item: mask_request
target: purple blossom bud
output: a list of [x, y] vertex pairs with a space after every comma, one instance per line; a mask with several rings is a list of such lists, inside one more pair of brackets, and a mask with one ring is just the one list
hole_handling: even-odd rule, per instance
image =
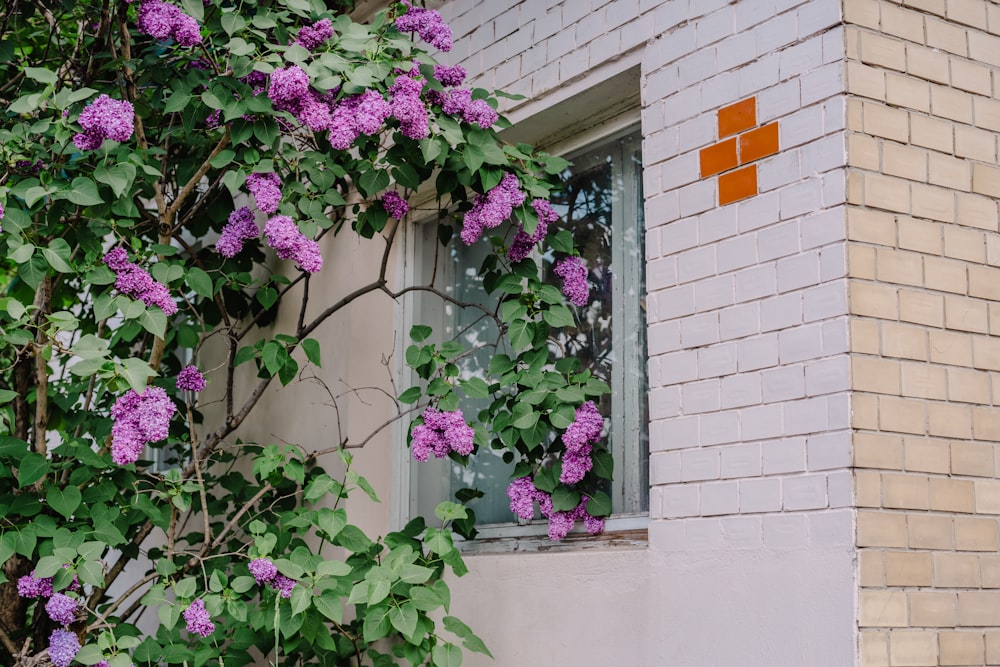
[[382, 198], [382, 204], [389, 216], [396, 219], [400, 220], [406, 216], [409, 210], [407, 202], [395, 191], [387, 191]]
[[81, 647], [79, 640], [76, 634], [70, 631], [63, 629], [56, 629], [50, 634], [48, 651], [51, 662], [58, 667], [69, 667]]
[[290, 259], [296, 262], [302, 270], [311, 273], [317, 272], [322, 269], [323, 260], [317, 242], [304, 236], [290, 217], [281, 215], [272, 217], [266, 224], [264, 232], [268, 245], [273, 248], [280, 259]]
[[207, 637], [215, 631], [215, 625], [211, 620], [210, 616], [205, 607], [204, 601], [200, 598], [194, 600], [183, 613], [187, 632], [191, 634], [196, 634], [202, 637]]
[[269, 558], [260, 558], [252, 560], [247, 567], [258, 585], [262, 585], [272, 582], [278, 574], [277, 568]]
[[272, 214], [276, 212], [281, 199], [281, 178], [275, 173], [271, 172], [266, 174], [254, 173], [247, 176], [246, 183], [247, 188], [253, 197], [259, 210], [267, 214]]
[[311, 26], [307, 26], [300, 29], [295, 42], [310, 51], [314, 50], [320, 46], [326, 41], [333, 37], [334, 31], [331, 21], [325, 18], [318, 21]]
[[204, 377], [194, 365], [188, 365], [180, 371], [177, 377], [176, 384], [177, 389], [186, 391], [199, 392], [205, 389], [206, 385], [206, 381]]
[[175, 6], [160, 0], [144, 0], [139, 8], [137, 22], [137, 27], [140, 32], [161, 41], [172, 38], [179, 44], [183, 46], [193, 46], [201, 43], [200, 29], [194, 18], [186, 14]]
[[434, 65], [434, 75], [440, 82], [443, 86], [457, 86], [462, 84], [467, 75], [465, 68], [460, 65], [450, 66]]
[[477, 195], [471, 210], [466, 213], [463, 220], [463, 228], [460, 234], [461, 240], [469, 246], [481, 237], [484, 229], [494, 228], [500, 225], [512, 215], [514, 207], [521, 205], [527, 196], [520, 188], [520, 184], [516, 176], [507, 172], [502, 179], [499, 184], [484, 195]]
[[162, 440], [168, 435], [169, 422], [177, 408], [161, 387], [147, 387], [141, 395], [130, 389], [118, 398], [111, 411], [114, 422], [112, 426], [112, 458], [115, 463], [122, 465], [133, 463], [140, 457], [147, 442]]
[[260, 230], [255, 222], [253, 213], [246, 207], [241, 207], [231, 214], [216, 243], [216, 250], [225, 257], [231, 258], [241, 251], [246, 240], [260, 237]]
[[22, 597], [31, 599], [40, 598], [49, 598], [53, 593], [53, 589], [52, 585], [53, 581], [51, 577], [40, 578], [34, 577], [34, 569], [29, 575], [25, 575], [19, 578], [17, 584], [18, 595]]
[[55, 622], [65, 626], [70, 625], [75, 619], [78, 606], [77, 600], [62, 593], [54, 593], [45, 606], [46, 614]]
[[278, 591], [279, 595], [283, 598], [290, 598], [292, 590], [293, 590], [297, 582], [281, 574], [277, 574], [270, 585]]
[[534, 504], [537, 492], [533, 482], [532, 478], [529, 476], [513, 480], [508, 486], [507, 493], [510, 503], [511, 512], [520, 519], [525, 520], [531, 520], [534, 516]]
[[395, 20], [395, 27], [402, 32], [417, 32], [422, 39], [436, 48], [445, 52], [449, 51], [452, 46], [452, 33], [450, 28], [443, 20], [440, 14], [436, 11], [411, 6], [407, 2], [407, 11]]
[[414, 425], [411, 436], [411, 449], [414, 459], [422, 462], [428, 460], [432, 452], [436, 458], [443, 458], [453, 451], [463, 456], [470, 454], [474, 447], [474, 430], [466, 424], [461, 411], [443, 412], [428, 406], [421, 415], [425, 424]]
[[589, 297], [589, 287], [587, 279], [588, 273], [580, 257], [572, 256], [561, 260], [553, 271], [563, 279], [562, 292], [574, 306], [583, 306], [587, 304]]

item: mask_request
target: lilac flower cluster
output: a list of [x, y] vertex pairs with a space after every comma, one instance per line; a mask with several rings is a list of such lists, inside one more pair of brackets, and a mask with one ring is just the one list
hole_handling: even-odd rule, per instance
[[382, 204], [389, 216], [398, 220], [400, 220], [407, 215], [409, 208], [408, 203], [395, 191], [391, 190], [384, 193], [382, 197]]
[[74, 135], [73, 140], [76, 147], [81, 150], [95, 150], [100, 148], [105, 138], [120, 142], [127, 141], [132, 135], [134, 131], [134, 108], [128, 101], [111, 99], [108, 95], [102, 94], [82, 111], [79, 116], [78, 121], [85, 132]]
[[186, 14], [175, 6], [160, 0], [144, 0], [138, 11], [137, 27], [140, 32], [148, 35], [157, 40], [164, 40], [172, 38], [179, 44], [183, 46], [193, 46], [201, 43], [202, 39], [199, 26], [194, 18]]
[[459, 88], [448, 92], [442, 103], [442, 111], [447, 114], [461, 117], [465, 122], [478, 125], [483, 129], [489, 129], [498, 119], [498, 114], [486, 101], [481, 99], [473, 100], [471, 90]]
[[254, 220], [254, 216], [248, 207], [241, 207], [231, 214], [218, 239], [215, 246], [217, 252], [227, 258], [233, 257], [241, 251], [246, 240], [260, 237], [260, 229]]
[[460, 65], [450, 66], [434, 65], [434, 75], [440, 82], [443, 86], [458, 86], [463, 83], [467, 75], [465, 68]]
[[45, 606], [46, 614], [55, 622], [67, 627], [75, 620], [78, 608], [78, 603], [76, 599], [63, 593], [54, 593]]
[[589, 400], [575, 410], [575, 420], [567, 427], [561, 439], [566, 449], [562, 459], [562, 471], [560, 477], [561, 483], [572, 484], [579, 482], [592, 468], [593, 463], [590, 456], [593, 444], [599, 440], [604, 422], [595, 404]]
[[400, 130], [403, 135], [415, 139], [422, 139], [429, 136], [430, 130], [426, 105], [420, 95], [426, 82], [415, 68], [412, 72], [398, 74], [389, 91], [392, 97], [391, 108], [392, 116], [400, 122]]
[[25, 575], [19, 578], [17, 584], [18, 596], [31, 599], [40, 598], [47, 598], [53, 596], [53, 581], [52, 577], [39, 578], [34, 576], [34, 570], [29, 575]]
[[531, 476], [514, 479], [508, 486], [507, 492], [512, 513], [522, 520], [531, 520], [534, 516], [534, 503], [538, 502], [542, 516], [549, 520], [548, 535], [551, 540], [558, 541], [564, 538], [573, 527], [576, 521], [583, 521], [589, 534], [598, 534], [604, 530], [604, 518], [591, 516], [586, 510], [587, 497], [583, 496], [580, 503], [573, 509], [568, 511], [555, 511], [552, 504], [551, 495], [535, 487]]
[[555, 266], [554, 273], [563, 279], [562, 292], [574, 306], [583, 306], [587, 304], [589, 297], [588, 273], [581, 258], [576, 256], [571, 256], [563, 259]]
[[204, 377], [194, 365], [188, 365], [180, 371], [177, 377], [176, 384], [177, 389], [185, 391], [199, 392], [205, 389], [207, 383]]
[[112, 459], [116, 464], [123, 465], [134, 463], [141, 455], [146, 443], [161, 440], [167, 437], [169, 429], [169, 422], [177, 408], [161, 387], [147, 387], [141, 395], [130, 389], [117, 399], [111, 410], [111, 414], [115, 421], [112, 427]]
[[395, 20], [395, 27], [402, 32], [417, 32], [423, 40], [441, 51], [448, 52], [452, 47], [452, 33], [450, 28], [443, 20], [440, 14], [436, 11], [415, 7], [406, 2], [407, 11]]
[[[44, 161], [41, 158], [33, 162], [30, 160], [16, 160], [15, 167], [18, 171], [29, 172], [34, 175], [36, 175], [41, 172], [45, 165]], [[0, 211], [2, 211], [2, 207], [0, 207]]]
[[315, 273], [322, 269], [323, 261], [318, 244], [315, 240], [309, 239], [301, 232], [295, 222], [288, 216], [278, 215], [268, 220], [265, 226], [264, 232], [268, 245], [273, 248], [280, 259], [292, 259], [304, 272]]
[[477, 195], [474, 202], [472, 209], [465, 214], [463, 222], [463, 228], [460, 235], [462, 240], [466, 245], [470, 245], [480, 238], [484, 229], [497, 227], [510, 217], [514, 207], [521, 205], [527, 196], [520, 188], [520, 182], [514, 174], [506, 173], [499, 184], [484, 195]]
[[334, 36], [334, 30], [330, 19], [325, 18], [316, 22], [311, 26], [305, 26], [299, 30], [295, 43], [310, 51], [314, 50]]
[[286, 68], [278, 68], [271, 74], [268, 95], [275, 109], [289, 112], [301, 123], [313, 131], [317, 132], [331, 129], [334, 122], [332, 94], [322, 95], [310, 88], [310, 80], [308, 74], [298, 66], [293, 65]]
[[289, 598], [293, 589], [296, 584], [295, 580], [278, 573], [277, 568], [269, 558], [258, 558], [253, 560], [249, 563], [248, 568], [253, 576], [258, 586], [266, 585], [278, 591], [279, 595], [284, 598]]
[[168, 316], [175, 314], [178, 309], [176, 304], [172, 299], [166, 286], [152, 278], [149, 273], [136, 264], [129, 261], [127, 251], [121, 246], [108, 252], [103, 259], [104, 263], [116, 274], [115, 286], [118, 291], [151, 306], [156, 305]]
[[413, 427], [411, 444], [412, 454], [415, 460], [423, 462], [428, 461], [431, 453], [437, 458], [443, 458], [453, 451], [463, 456], [471, 453], [474, 445], [474, 430], [466, 424], [461, 411], [445, 412], [428, 406], [421, 415], [424, 423]]
[[559, 219], [558, 215], [547, 200], [537, 198], [532, 201], [532, 205], [538, 217], [538, 223], [533, 234], [529, 235], [524, 231], [523, 225], [520, 226], [519, 230], [515, 235], [508, 250], [508, 259], [512, 262], [517, 262], [523, 260], [529, 255], [536, 244], [546, 236], [549, 225]]
[[375, 90], [366, 90], [363, 94], [346, 97], [338, 102], [333, 110], [329, 130], [328, 138], [334, 149], [345, 150], [350, 147], [360, 134], [370, 136], [376, 133], [392, 112], [392, 106]]
[[183, 613], [187, 632], [191, 634], [196, 634], [202, 637], [207, 637], [214, 632], [215, 626], [211, 619], [209, 614], [202, 599], [198, 598], [193, 601]]
[[56, 629], [50, 634], [48, 651], [50, 661], [57, 667], [69, 667], [81, 647], [78, 637], [75, 633], [65, 629]]
[[[272, 214], [276, 212], [281, 199], [281, 178], [275, 173], [271, 172], [266, 174], [256, 173], [249, 174], [246, 179], [246, 186], [252, 196], [258, 209], [267, 214]], [[240, 230], [249, 233], [249, 227], [246, 223], [247, 216], [241, 209], [233, 213], [239, 216]], [[234, 224], [233, 216], [231, 215], [229, 223]], [[242, 248], [242, 239], [239, 247]]]

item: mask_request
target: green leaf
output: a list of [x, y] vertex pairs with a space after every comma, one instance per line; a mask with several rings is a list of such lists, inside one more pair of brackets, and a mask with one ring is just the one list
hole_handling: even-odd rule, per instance
[[515, 428], [522, 429], [531, 429], [538, 421], [540, 414], [534, 410], [530, 404], [522, 402], [516, 404], [513, 410], [512, 415], [513, 419], [512, 424]]
[[158, 373], [152, 369], [146, 361], [136, 358], [128, 358], [120, 366], [122, 375], [123, 374], [131, 387], [136, 393], [141, 394], [144, 392], [149, 377], [158, 375]]
[[188, 105], [192, 97], [189, 91], [174, 91], [166, 101], [164, 108], [164, 113], [173, 113], [179, 111], [183, 111]]
[[489, 397], [489, 390], [485, 381], [481, 378], [477, 377], [473, 377], [460, 383], [461, 388], [468, 397], [473, 398], [485, 399]]
[[447, 616], [443, 618], [443, 624], [445, 629], [462, 639], [466, 649], [484, 654], [492, 658], [494, 658], [483, 642], [466, 624], [456, 617]]
[[322, 595], [313, 597], [312, 602], [314, 607], [324, 616], [335, 623], [340, 624], [343, 619], [343, 606], [339, 596], [329, 591], [325, 591]]
[[431, 335], [432, 331], [431, 327], [422, 325], [414, 325], [410, 331], [410, 338], [416, 342], [421, 342], [428, 338]]
[[339, 532], [334, 540], [335, 543], [353, 552], [362, 552], [367, 550], [372, 544], [371, 540], [357, 527], [353, 525], [346, 525]]
[[28, 243], [26, 243], [8, 253], [8, 258], [12, 261], [19, 264], [26, 262], [32, 257], [36, 249], [35, 245]]
[[319, 341], [309, 338], [302, 340], [301, 345], [308, 360], [317, 367], [321, 367], [321, 353]]
[[59, 196], [66, 199], [75, 204], [83, 206], [91, 206], [103, 203], [103, 199], [99, 194], [97, 185], [93, 180], [83, 177], [76, 177], [72, 182], [69, 190], [62, 191]]
[[574, 245], [572, 233], [565, 229], [562, 229], [555, 234], [549, 237], [549, 245], [557, 251], [569, 254], [573, 252]]
[[444, 501], [436, 506], [434, 512], [436, 517], [443, 521], [448, 521], [467, 518], [467, 510], [464, 505], [449, 501]]
[[610, 515], [612, 508], [610, 496], [602, 492], [598, 492], [587, 502], [586, 509], [589, 514], [596, 517], [605, 517]]
[[542, 315], [545, 322], [554, 328], [571, 327], [575, 325], [575, 321], [571, 311], [566, 307], [562, 305], [554, 305], [548, 310], [543, 311]]
[[91, 560], [78, 564], [76, 570], [77, 574], [81, 582], [93, 586], [103, 586], [104, 583], [103, 572], [100, 562], [96, 560]]
[[446, 643], [447, 644], [435, 646], [432, 652], [432, 658], [434, 667], [459, 667], [462, 663], [462, 652], [460, 648], [454, 644]]
[[84, 665], [93, 665], [105, 659], [103, 652], [96, 644], [89, 644], [80, 648], [74, 657], [74, 660]]
[[57, 271], [61, 273], [72, 273], [74, 270], [68, 262], [72, 252], [68, 243], [63, 238], [55, 238], [49, 245], [49, 247], [41, 249], [43, 255], [50, 266]]
[[309, 587], [298, 585], [293, 588], [290, 600], [292, 615], [297, 615], [308, 609], [312, 601], [312, 593]]
[[181, 599], [194, 597], [197, 587], [197, 579], [193, 577], [186, 577], [175, 583], [173, 587], [175, 595]]
[[379, 192], [387, 188], [390, 182], [390, 176], [387, 171], [373, 168], [361, 173], [358, 184], [359, 188], [366, 197], [370, 197]]
[[415, 631], [417, 626], [418, 616], [417, 610], [412, 603], [405, 603], [399, 607], [391, 607], [389, 613], [389, 618], [392, 625], [395, 629], [405, 636], [411, 636]]
[[167, 320], [165, 313], [158, 307], [153, 306], [144, 310], [138, 320], [145, 330], [157, 337], [164, 338], [166, 330]]
[[596, 476], [600, 478], [609, 480], [613, 479], [613, 474], [614, 462], [613, 457], [609, 452], [602, 450], [598, 450], [593, 453], [593, 469]]
[[534, 336], [534, 327], [531, 322], [524, 320], [516, 320], [509, 325], [508, 332], [511, 342], [515, 349], [522, 349], [530, 346]]
[[28, 78], [47, 84], [54, 84], [58, 82], [57, 74], [54, 72], [44, 68], [32, 67], [24, 67], [22, 70]]
[[238, 12], [235, 11], [223, 14], [221, 18], [221, 25], [228, 35], [232, 35], [243, 29], [247, 25], [245, 20]]
[[29, 452], [22, 459], [18, 468], [18, 479], [19, 487], [23, 488], [34, 483], [46, 475], [50, 467], [50, 463], [46, 457], [34, 452]]
[[50, 507], [67, 519], [71, 517], [82, 501], [82, 495], [79, 489], [74, 486], [67, 486], [64, 490], [57, 487], [50, 487], [46, 495], [46, 499]]
[[403, 392], [399, 397], [399, 401], [406, 404], [411, 404], [417, 401], [422, 396], [422, 389], [418, 386], [413, 386]]
[[213, 285], [211, 277], [203, 270], [197, 267], [191, 267], [187, 269], [186, 282], [196, 294], [209, 299], [213, 298]]
[[571, 511], [579, 505], [581, 499], [581, 495], [578, 491], [573, 491], [563, 486], [558, 486], [552, 494], [552, 498], [553, 508], [557, 511]]

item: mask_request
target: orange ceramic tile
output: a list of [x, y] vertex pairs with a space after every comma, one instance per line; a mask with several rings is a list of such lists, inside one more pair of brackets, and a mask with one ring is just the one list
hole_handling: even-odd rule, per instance
[[778, 122], [772, 123], [745, 133], [739, 136], [739, 154], [740, 164], [745, 164], [764, 157], [777, 153], [779, 148]]
[[719, 176], [718, 180], [719, 196], [719, 204], [724, 205], [757, 194], [757, 165], [750, 165]]
[[756, 126], [755, 97], [747, 99], [720, 109], [718, 113], [718, 126], [720, 138], [728, 136], [751, 128]]
[[700, 150], [700, 170], [703, 178], [737, 167], [737, 142], [735, 137]]

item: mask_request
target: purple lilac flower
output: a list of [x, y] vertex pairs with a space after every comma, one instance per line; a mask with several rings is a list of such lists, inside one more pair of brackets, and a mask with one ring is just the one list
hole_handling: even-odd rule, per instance
[[58, 667], [69, 667], [81, 647], [79, 640], [76, 634], [70, 631], [63, 629], [56, 629], [50, 634], [48, 651], [51, 662]]
[[280, 215], [273, 217], [266, 222], [264, 233], [269, 246], [273, 248], [280, 259], [292, 259], [303, 271], [314, 273], [321, 270], [323, 262], [318, 243], [314, 240], [305, 237], [291, 218], [287, 216]]
[[311, 26], [305, 26], [299, 30], [295, 43], [300, 45], [310, 51], [312, 51], [334, 36], [334, 30], [330, 19], [325, 18], [318, 21]]
[[350, 97], [353, 102], [357, 130], [361, 133], [370, 136], [378, 132], [382, 125], [392, 114], [392, 106], [383, 97], [380, 93], [374, 90], [366, 90], [363, 94]]
[[440, 82], [443, 86], [457, 86], [462, 84], [467, 75], [465, 68], [460, 65], [450, 66], [434, 65], [434, 75]]
[[450, 28], [443, 20], [441, 16], [437, 11], [414, 7], [407, 2], [407, 11], [395, 20], [395, 27], [402, 32], [417, 32], [422, 39], [436, 48], [445, 52], [449, 51], [452, 46], [452, 33]]
[[538, 223], [533, 234], [529, 235], [524, 231], [523, 224], [515, 235], [508, 250], [508, 259], [512, 262], [517, 262], [526, 258], [530, 253], [536, 244], [546, 236], [549, 225], [558, 219], [558, 215], [547, 200], [537, 198], [532, 201], [532, 205], [538, 217]]
[[407, 215], [409, 208], [407, 202], [395, 191], [390, 190], [385, 193], [382, 198], [382, 204], [388, 214], [393, 218], [400, 220]]
[[276, 212], [281, 199], [281, 178], [275, 173], [271, 172], [265, 174], [253, 173], [247, 176], [246, 187], [254, 198], [257, 208], [268, 215]]
[[525, 520], [531, 520], [534, 515], [534, 504], [537, 494], [537, 490], [534, 485], [532, 477], [528, 476], [513, 480], [508, 486], [507, 493], [510, 503], [511, 512], [520, 519]]
[[604, 424], [603, 418], [593, 401], [587, 401], [576, 409], [574, 420], [566, 429], [562, 437], [563, 444], [568, 451], [578, 451], [588, 444], [598, 441]]
[[302, 98], [308, 96], [310, 79], [307, 73], [295, 64], [286, 68], [278, 68], [271, 73], [268, 91], [268, 95], [275, 107], [280, 110], [296, 110]]
[[258, 558], [253, 560], [248, 564], [248, 568], [258, 585], [268, 584], [274, 581], [278, 573], [277, 568], [269, 558]]
[[462, 240], [466, 245], [470, 245], [479, 239], [484, 229], [497, 227], [510, 217], [514, 207], [521, 205], [526, 197], [525, 193], [520, 189], [520, 184], [516, 176], [507, 172], [502, 179], [499, 184], [484, 195], [477, 195], [471, 210], [466, 213], [463, 220], [463, 228], [460, 235]]
[[403, 135], [415, 139], [422, 139], [428, 137], [430, 132], [426, 106], [420, 95], [425, 82], [418, 74], [404, 73], [397, 76], [389, 91], [392, 98], [392, 114], [400, 123], [400, 130]]
[[39, 578], [34, 576], [34, 569], [29, 575], [25, 575], [19, 578], [17, 584], [18, 595], [22, 597], [33, 599], [38, 598], [47, 598], [53, 595], [53, 580], [51, 577]]
[[473, 100], [471, 91], [467, 89], [455, 89], [448, 92], [442, 103], [442, 111], [450, 115], [461, 116], [465, 122], [478, 125], [483, 129], [489, 129], [499, 118], [498, 113], [484, 100]]
[[139, 31], [161, 41], [172, 38], [179, 44], [183, 46], [193, 46], [201, 43], [202, 39], [199, 26], [194, 18], [186, 14], [175, 6], [158, 0], [144, 0], [139, 9], [137, 23], [137, 27]]
[[282, 598], [290, 598], [292, 590], [293, 590], [297, 582], [294, 580], [278, 573], [271, 584], [271, 587], [277, 590], [279, 594]]
[[196, 634], [202, 637], [207, 637], [214, 632], [215, 626], [210, 617], [205, 607], [204, 601], [200, 598], [194, 600], [183, 613], [187, 632], [192, 634]]
[[206, 385], [206, 381], [204, 377], [194, 365], [188, 365], [180, 371], [177, 377], [176, 384], [177, 389], [186, 391], [199, 392], [205, 389]]
[[77, 600], [62, 593], [54, 593], [45, 606], [46, 614], [55, 622], [65, 626], [70, 625], [75, 619], [78, 607]]
[[141, 301], [147, 305], [154, 305], [160, 308], [168, 316], [175, 314], [178, 309], [176, 304], [171, 297], [169, 290], [165, 285], [154, 280], [149, 273], [137, 265], [128, 261], [128, 256], [124, 248], [119, 247], [106, 254], [103, 261], [116, 273], [115, 287], [120, 292]]
[[79, 150], [95, 150], [100, 147], [105, 139], [111, 139], [120, 142], [127, 141], [132, 135], [134, 131], [134, 107], [127, 101], [113, 99], [106, 95], [102, 94], [85, 108], [79, 115], [78, 122], [85, 131], [81, 134], [76, 134], [72, 140]]
[[221, 109], [215, 109], [206, 117], [205, 124], [209, 129], [213, 129], [219, 126], [221, 122], [222, 114]]
[[595, 517], [588, 514], [584, 518], [584, 523], [588, 533], [592, 535], [600, 534], [604, 531], [605, 521], [603, 517]]
[[231, 214], [216, 243], [216, 250], [225, 257], [230, 258], [239, 253], [242, 249], [245, 241], [260, 236], [260, 229], [254, 220], [254, 216], [248, 207], [241, 207]]
[[587, 304], [589, 297], [589, 287], [587, 279], [587, 270], [580, 257], [572, 256], [560, 261], [553, 271], [563, 279], [562, 292], [574, 306], [583, 306]]
[[566, 537], [575, 524], [575, 519], [571, 512], [553, 512], [549, 518], [548, 531], [549, 539], [553, 541], [559, 541]]
[[452, 451], [462, 455], [470, 454], [474, 446], [474, 430], [466, 424], [461, 411], [444, 412], [428, 406], [422, 414], [423, 424], [415, 426], [412, 431], [411, 448], [414, 459], [422, 462], [428, 460], [431, 453], [437, 458], [442, 458]]
[[169, 422], [176, 410], [175, 406], [161, 387], [147, 387], [141, 395], [130, 389], [117, 399], [110, 412], [115, 421], [112, 427], [112, 458], [115, 463], [122, 465], [133, 463], [139, 458], [147, 442], [162, 440], [168, 436]]
[[567, 484], [574, 484], [582, 480], [586, 473], [590, 471], [594, 465], [590, 455], [591, 447], [588, 443], [586, 447], [578, 451], [569, 451], [565, 452], [562, 458], [562, 467], [560, 477], [560, 482]]

